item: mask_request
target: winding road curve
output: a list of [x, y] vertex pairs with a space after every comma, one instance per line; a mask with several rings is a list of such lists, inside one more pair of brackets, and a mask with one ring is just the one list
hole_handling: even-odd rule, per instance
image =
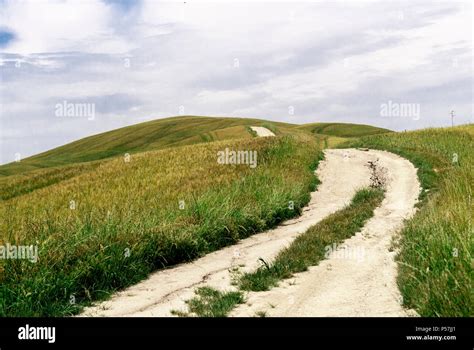
[[300, 217], [286, 221], [276, 228], [247, 238], [234, 245], [209, 254], [197, 260], [153, 273], [147, 279], [116, 294], [109, 300], [84, 310], [81, 316], [171, 316], [171, 310], [187, 311], [185, 301], [193, 297], [195, 288], [202, 286], [208, 286], [223, 290], [235, 290], [232, 281], [236, 270], [243, 272], [253, 271], [260, 266], [259, 258], [270, 261], [299, 235], [324, 218], [347, 205], [357, 190], [370, 184], [370, 173], [366, 162], [379, 159], [379, 164], [387, 170], [387, 186], [386, 197], [362, 231], [344, 242], [346, 255], [335, 253], [318, 265], [283, 282], [277, 287], [267, 292], [251, 292], [246, 295], [246, 302], [235, 309], [230, 316], [255, 316], [257, 312], [265, 312], [267, 316], [406, 316], [414, 313], [401, 307], [401, 298], [396, 285], [397, 266], [394, 260], [395, 252], [391, 250], [392, 240], [403, 225], [404, 220], [413, 215], [420, 188], [414, 166], [408, 161], [394, 154], [382, 151], [346, 149], [344, 150], [325, 150], [325, 160], [321, 162], [316, 172], [321, 182], [317, 190], [311, 194], [311, 200]]

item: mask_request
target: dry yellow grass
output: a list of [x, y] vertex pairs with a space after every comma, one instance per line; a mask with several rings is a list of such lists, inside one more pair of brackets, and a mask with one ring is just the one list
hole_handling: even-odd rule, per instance
[[[0, 244], [39, 245], [39, 260], [36, 264], [19, 260], [0, 261], [2, 268], [0, 292], [0, 315], [62, 315], [77, 312], [81, 305], [137, 281], [154, 269], [192, 259], [274, 225], [280, 221], [297, 214], [307, 201], [316, 181], [312, 171], [315, 167], [318, 155], [317, 141], [310, 136], [300, 135], [206, 143], [135, 154], [129, 158], [117, 157], [75, 177], [0, 202], [0, 216], [5, 218], [0, 224]], [[245, 164], [235, 165], [217, 164], [217, 152], [226, 149], [257, 151], [258, 166], [254, 169]], [[74, 306], [68, 303], [72, 294], [77, 302]], [[293, 201], [295, 210], [289, 208], [288, 201]]]

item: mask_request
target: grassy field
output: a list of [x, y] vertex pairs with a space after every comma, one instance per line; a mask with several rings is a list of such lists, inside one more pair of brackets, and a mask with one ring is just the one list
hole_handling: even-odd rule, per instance
[[[149, 151], [222, 140], [249, 139], [256, 137], [250, 126], [261, 125], [273, 130], [278, 135], [288, 135], [293, 128], [290, 124], [269, 122], [264, 120], [236, 118], [180, 117], [173, 117], [139, 124], [88, 137], [34, 156], [24, 159], [20, 162], [15, 162], [0, 166], [0, 199], [4, 200], [33, 191], [94, 170], [103, 162], [107, 162], [114, 158]], [[323, 135], [318, 139], [323, 146]], [[290, 134], [304, 133], [296, 130]]]
[[308, 131], [314, 134], [326, 135], [331, 136], [343, 138], [349, 138], [381, 134], [386, 133], [390, 133], [391, 131], [387, 129], [375, 127], [373, 126], [360, 124], [340, 123], [311, 123], [298, 126], [297, 125], [297, 129]]
[[424, 190], [421, 197], [420, 209], [413, 219], [409, 220], [402, 232], [398, 260], [400, 270], [398, 278], [398, 284], [404, 298], [405, 305], [415, 309], [421, 316], [474, 316], [473, 286], [474, 274], [474, 230], [473, 226], [474, 210], [474, 125], [442, 129], [428, 129], [419, 131], [388, 134], [364, 137], [341, 147], [367, 147], [386, 150], [396, 153], [412, 161], [418, 169], [418, 174]]
[[[118, 157], [123, 157], [146, 151], [156, 150], [188, 145], [212, 142], [221, 140], [250, 139], [257, 136], [250, 126], [263, 126], [271, 130], [277, 135], [309, 135], [317, 124], [307, 124], [308, 128], [296, 125], [255, 119], [235, 118], [219, 118], [187, 116], [162, 119], [135, 125], [92, 136], [16, 162], [0, 166], [0, 200], [5, 200], [37, 190], [86, 173], [94, 172], [99, 165]], [[360, 126], [352, 124], [338, 124], [326, 129], [319, 128], [320, 133], [327, 129], [328, 134], [312, 133], [321, 148], [334, 147], [356, 135], [367, 135], [386, 130], [367, 126]], [[345, 137], [333, 136], [338, 127], [343, 128]], [[351, 126], [354, 130], [352, 135], [350, 132]]]
[[265, 126], [274, 130], [276, 134], [286, 134], [293, 125], [256, 119], [234, 118], [222, 118], [183, 116], [155, 120], [134, 125], [91, 136], [25, 159], [20, 162], [0, 166], [0, 176], [20, 174], [37, 169], [47, 168], [99, 160], [117, 156], [122, 156], [126, 153], [130, 154], [179, 146], [196, 144], [221, 140], [229, 140], [245, 138], [249, 139], [253, 137], [247, 128], [251, 126]]
[[[182, 116], [155, 120], [134, 125], [91, 136], [19, 161], [0, 166], [0, 185], [2, 177], [27, 173], [37, 171], [38, 176], [52, 177], [52, 172], [41, 173], [40, 170], [54, 168], [53, 173], [61, 173], [63, 166], [106, 159], [113, 157], [122, 156], [127, 153], [131, 154], [180, 146], [211, 142], [222, 140], [249, 139], [257, 136], [250, 130], [250, 126], [262, 126], [268, 128], [277, 135], [313, 134], [328, 147], [347, 138], [384, 132], [389, 130], [362, 125], [350, 124], [312, 124], [300, 125], [245, 118], [222, 118], [191, 116]], [[78, 168], [79, 172], [85, 169]], [[74, 168], [69, 168], [66, 172]]]
[[78, 176], [85, 173], [93, 171], [100, 165], [101, 161], [97, 161], [47, 168], [30, 171], [25, 174], [21, 174], [8, 176], [0, 177], [0, 200], [5, 200], [26, 194], [41, 188], [47, 187], [68, 179]]
[[[473, 285], [473, 243], [474, 126], [395, 133], [379, 128], [349, 124], [324, 123], [297, 125], [238, 118], [178, 117], [144, 123], [89, 137], [21, 161], [0, 167], [0, 244], [39, 246], [39, 259], [37, 263], [21, 260], [0, 260], [0, 316], [53, 316], [73, 314], [92, 301], [104, 298], [114, 291], [139, 281], [151, 271], [195, 258], [275, 225], [283, 220], [296, 215], [309, 199], [309, 192], [317, 185], [313, 171], [324, 147], [368, 147], [397, 153], [415, 163], [423, 188], [418, 214], [408, 222], [401, 235], [398, 260], [400, 268], [398, 282], [406, 306], [416, 309], [422, 316], [472, 316], [474, 312]], [[306, 255], [304, 250], [285, 252], [267, 269], [244, 277], [243, 289], [267, 289], [289, 274], [299, 271], [320, 258], [317, 252]], [[226, 148], [258, 151], [258, 166], [253, 170], [247, 165], [221, 165], [216, 162], [216, 153]], [[203, 305], [226, 299], [213, 313], [218, 314], [229, 309], [229, 304], [242, 301], [239, 295], [222, 295], [204, 289], [192, 307], [203, 312]], [[256, 138], [250, 125], [267, 127], [277, 134], [276, 138]], [[295, 210], [287, 209], [290, 199], [295, 205]], [[340, 237], [352, 230], [348, 225]], [[345, 223], [344, 217], [338, 217], [337, 223]]]
[[[39, 246], [39, 260], [35, 263], [23, 260], [0, 260], [0, 316], [53, 316], [73, 314], [90, 301], [103, 298], [110, 293], [140, 280], [153, 270], [192, 259], [275, 225], [282, 220], [297, 215], [309, 199], [309, 192], [315, 188], [316, 180], [313, 173], [320, 155], [317, 139], [300, 133], [295, 136], [283, 135], [276, 138], [253, 138], [230, 141], [221, 141], [132, 154], [128, 162], [121, 156], [92, 166], [77, 176], [51, 174], [52, 184], [42, 188], [40, 183], [46, 181], [39, 175], [29, 181], [27, 192], [15, 195], [14, 186], [5, 192], [7, 199], [0, 201], [0, 216], [6, 219], [0, 222], [0, 244], [33, 245]], [[218, 164], [216, 153], [226, 148], [257, 151], [258, 165], [254, 170], [245, 164], [237, 165]], [[288, 209], [288, 201], [294, 201], [295, 210]]]

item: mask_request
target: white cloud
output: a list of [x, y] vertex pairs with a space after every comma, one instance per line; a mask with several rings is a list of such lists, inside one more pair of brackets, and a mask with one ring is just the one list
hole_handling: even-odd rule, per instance
[[12, 1], [4, 3], [0, 14], [0, 22], [7, 28], [13, 29], [17, 38], [7, 50], [19, 54], [26, 54], [46, 52], [77, 51], [92, 52], [125, 52], [131, 47], [120, 38], [114, 37], [114, 32], [110, 26], [114, 13], [110, 7], [100, 0], [89, 0], [85, 1], [77, 0], [62, 1], [58, 0], [40, 1], [31, 0], [25, 1]]
[[[290, 2], [243, 2], [174, 1], [170, 2], [144, 1], [125, 9], [98, 0], [51, 1], [7, 1], [0, 10], [0, 23], [17, 37], [2, 49], [0, 60], [3, 81], [0, 87], [2, 132], [9, 138], [2, 137], [3, 162], [11, 159], [18, 148], [26, 156], [90, 134], [149, 119], [178, 114], [180, 104], [184, 105], [186, 113], [200, 115], [233, 115], [299, 122], [334, 120], [367, 123], [401, 129], [447, 124], [446, 111], [455, 105], [460, 122], [472, 119], [472, 87], [467, 87], [466, 80], [472, 79], [472, 7], [470, 3], [434, 3], [428, 6], [423, 2], [373, 2], [362, 1], [335, 3], [326, 1], [294, 3]], [[102, 101], [108, 98], [124, 98], [117, 111], [102, 111], [93, 123], [74, 120], [60, 122], [49, 114], [53, 104], [64, 99], [86, 99]], [[383, 119], [378, 116], [380, 103], [388, 100], [421, 103], [426, 117], [416, 121]], [[287, 114], [290, 104], [296, 110], [294, 115]], [[16, 60], [22, 63], [20, 68], [13, 67]], [[240, 64], [234, 68], [235, 58]]]

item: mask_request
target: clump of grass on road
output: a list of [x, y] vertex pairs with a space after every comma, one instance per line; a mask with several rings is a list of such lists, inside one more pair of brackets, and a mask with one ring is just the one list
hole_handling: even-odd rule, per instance
[[201, 317], [225, 317], [236, 305], [244, 302], [243, 293], [238, 291], [222, 292], [209, 287], [200, 287], [195, 291], [196, 296], [186, 302], [188, 307], [188, 312], [185, 313], [181, 312], [171, 312], [179, 316], [188, 316], [193, 315]]
[[421, 208], [413, 218], [407, 222], [401, 234], [400, 253], [398, 257], [399, 267], [398, 284], [402, 294], [405, 306], [415, 309], [422, 316], [474, 316], [473, 278], [474, 274], [473, 260], [474, 256], [474, 151], [474, 125], [442, 129], [429, 129], [412, 132], [394, 133], [365, 137], [341, 147], [367, 147], [394, 152], [412, 161], [418, 169], [418, 174], [423, 188]]
[[[103, 299], [115, 291], [140, 281], [154, 270], [194, 259], [260, 231], [273, 227], [283, 220], [299, 215], [317, 184], [314, 172], [320, 154], [316, 140], [312, 136], [301, 135], [214, 142], [135, 154], [127, 162], [120, 156], [70, 178], [55, 174], [51, 174], [51, 183], [45, 186], [42, 177], [33, 177], [29, 183], [28, 191], [9, 189], [8, 199], [0, 201], [0, 245], [38, 245], [39, 259], [37, 263], [24, 260], [0, 260], [0, 316], [58, 316], [75, 314], [92, 301]], [[245, 164], [217, 164], [217, 152], [226, 149], [257, 151], [259, 163], [254, 170]], [[289, 208], [289, 201], [294, 202], [294, 209]]]

